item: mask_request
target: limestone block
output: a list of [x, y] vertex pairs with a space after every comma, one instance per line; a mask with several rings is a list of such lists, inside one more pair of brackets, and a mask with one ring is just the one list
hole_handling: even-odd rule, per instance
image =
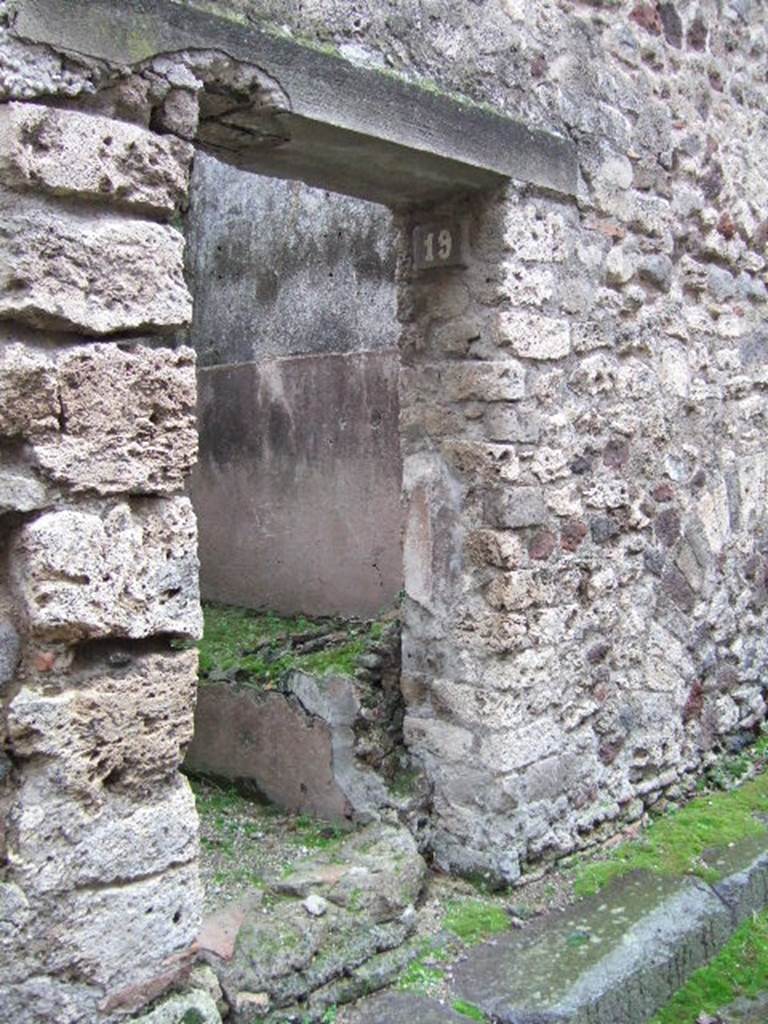
[[485, 499], [485, 518], [490, 525], [502, 528], [519, 528], [541, 524], [547, 520], [547, 511], [544, 503], [541, 489], [536, 487], [522, 486], [502, 489], [498, 488], [488, 493]]
[[12, 679], [20, 657], [21, 643], [17, 632], [9, 622], [0, 619], [0, 690]]
[[521, 610], [546, 601], [546, 590], [535, 572], [527, 570], [509, 572], [490, 583], [486, 592], [486, 598], [491, 606], [498, 610], [511, 611]]
[[175, 865], [192, 861], [197, 856], [197, 820], [194, 799], [187, 781], [180, 776], [170, 786], [159, 786], [139, 800], [117, 793], [108, 793], [97, 811], [64, 794], [49, 771], [36, 770], [25, 779], [11, 813], [12, 837], [8, 852], [15, 876], [28, 894], [65, 892], [86, 886], [116, 884], [169, 869]]
[[133, 883], [82, 889], [68, 895], [60, 894], [51, 902], [45, 927], [45, 946], [48, 953], [48, 969], [52, 972], [72, 972], [91, 982], [116, 992], [152, 979], [159, 973], [166, 959], [187, 949], [195, 941], [200, 922], [201, 893], [197, 865], [193, 862]]
[[60, 432], [51, 433], [34, 445], [35, 460], [46, 474], [76, 491], [93, 490], [103, 494], [124, 492], [161, 493], [179, 489], [195, 461], [197, 446], [194, 355], [191, 349], [155, 349], [139, 345], [127, 351], [108, 344], [96, 344], [68, 350], [57, 362], [57, 381], [62, 420]]
[[183, 277], [183, 236], [172, 227], [103, 214], [98, 216], [77, 214], [34, 198], [3, 192], [0, 202], [0, 319], [17, 319], [37, 327], [99, 335], [139, 329], [170, 330], [187, 324], [191, 317], [191, 299]]
[[0, 466], [0, 514], [13, 511], [20, 512], [29, 512], [44, 507], [47, 501], [47, 494], [45, 488], [37, 481], [26, 474], [6, 470]]
[[528, 313], [512, 310], [499, 313], [498, 326], [500, 344], [510, 347], [518, 356], [538, 360], [551, 360], [563, 358], [571, 351], [570, 330], [568, 320], [551, 318], [535, 313]]
[[32, 438], [45, 435], [58, 428], [58, 405], [54, 370], [49, 360], [41, 353], [21, 344], [0, 345], [0, 435], [7, 437], [22, 436]]
[[197, 661], [196, 651], [150, 654], [136, 659], [123, 668], [99, 671], [81, 680], [78, 687], [46, 695], [24, 688], [16, 695], [10, 707], [8, 729], [16, 758], [46, 757], [45, 776], [61, 790], [99, 801], [113, 792], [145, 793], [174, 775], [192, 735]]
[[512, 401], [525, 397], [525, 372], [521, 364], [514, 361], [499, 361], [497, 362], [465, 362], [446, 365], [442, 372], [441, 381], [447, 401], [464, 401], [472, 399], [491, 402], [502, 401]]
[[132, 507], [122, 503], [101, 512], [67, 510], [46, 513], [20, 529], [11, 552], [11, 573], [34, 635], [69, 640], [115, 636], [138, 638], [162, 633], [197, 638], [201, 634], [202, 618], [199, 601], [195, 518], [191, 503], [185, 498], [137, 500]]
[[9, 103], [0, 109], [0, 180], [11, 186], [28, 187], [58, 195], [109, 201], [152, 212], [171, 213], [186, 194], [193, 148], [173, 136], [161, 136], [134, 125], [100, 116], [29, 104]]
[[418, 718], [411, 715], [406, 715], [403, 726], [405, 743], [409, 749], [417, 753], [427, 751], [443, 762], [464, 762], [470, 754], [473, 743], [472, 733], [455, 725], [433, 719]]
[[174, 995], [165, 1000], [148, 1013], [136, 1018], [136, 1024], [176, 1024], [180, 1022], [193, 1021], [197, 1024], [221, 1024], [221, 1018], [214, 1000], [208, 993], [198, 990], [193, 990], [180, 995]]
[[505, 531], [498, 531], [482, 529], [471, 531], [467, 536], [464, 548], [466, 556], [471, 563], [478, 566], [492, 565], [503, 569], [512, 569], [522, 564], [526, 558], [526, 554], [524, 546], [516, 535]]
[[540, 719], [521, 729], [514, 731], [510, 730], [496, 733], [484, 739], [481, 744], [481, 758], [488, 767], [502, 772], [515, 771], [564, 749], [563, 734], [561, 729], [555, 722]]
[[516, 450], [513, 446], [471, 441], [451, 440], [443, 443], [441, 450], [449, 464], [459, 473], [477, 477], [491, 481], [498, 480], [513, 482], [520, 476], [520, 463]]
[[504, 242], [507, 249], [512, 251], [519, 260], [530, 261], [562, 262], [567, 257], [567, 238], [564, 218], [558, 213], [541, 211], [532, 206], [522, 207], [510, 205], [505, 212], [504, 231]]

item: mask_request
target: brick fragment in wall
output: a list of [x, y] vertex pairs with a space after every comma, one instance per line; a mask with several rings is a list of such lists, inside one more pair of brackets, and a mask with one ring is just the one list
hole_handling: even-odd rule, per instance
[[571, 351], [570, 330], [568, 320], [548, 317], [534, 313], [526, 313], [516, 310], [500, 312], [498, 320], [498, 331], [500, 344], [511, 349], [518, 356], [538, 360], [551, 360], [563, 358]]
[[0, 194], [0, 319], [15, 319], [39, 328], [81, 332], [90, 335], [104, 335], [122, 331], [149, 330], [165, 331], [183, 326], [191, 320], [191, 300], [183, 275], [184, 237], [172, 227], [106, 214], [75, 213], [57, 204], [3, 190]]
[[116, 884], [165, 871], [177, 864], [191, 862], [197, 855], [197, 820], [193, 795], [186, 779], [178, 775], [172, 783], [156, 786], [149, 798], [109, 792], [97, 808], [83, 804], [65, 793], [45, 767], [28, 770], [9, 814], [11, 839], [8, 852], [14, 880], [22, 886], [27, 896], [69, 892], [87, 886]]
[[56, 679], [68, 688], [56, 694], [41, 694], [24, 687], [14, 698], [9, 708], [8, 727], [12, 750], [17, 760], [45, 757], [44, 777], [62, 793], [67, 792], [97, 804], [113, 793], [151, 794], [158, 784], [173, 777], [192, 736], [197, 663], [197, 651], [137, 655], [121, 668], [102, 667], [80, 677]]
[[124, 206], [151, 213], [170, 214], [187, 194], [193, 147], [171, 136], [162, 136], [133, 125], [100, 116], [28, 104], [10, 103], [0, 109], [0, 181], [10, 186]]
[[68, 351], [56, 362], [55, 375], [62, 418], [61, 430], [35, 442], [32, 449], [39, 468], [45, 474], [76, 491], [93, 490], [103, 494], [124, 492], [141, 493], [163, 493], [180, 489], [195, 460], [197, 448], [195, 413], [196, 386], [193, 351], [187, 348], [171, 350], [137, 346], [126, 351], [107, 344], [95, 344]]
[[195, 516], [187, 498], [137, 500], [132, 507], [122, 503], [98, 512], [67, 510], [46, 513], [19, 529], [11, 550], [11, 576], [32, 633], [40, 638], [69, 640], [115, 636], [138, 638], [163, 633], [195, 638], [201, 634], [202, 618], [199, 601]]

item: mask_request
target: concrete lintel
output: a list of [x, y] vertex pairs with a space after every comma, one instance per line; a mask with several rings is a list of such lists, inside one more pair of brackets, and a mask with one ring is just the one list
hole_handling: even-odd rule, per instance
[[22, 38], [119, 65], [135, 65], [159, 55], [186, 50], [217, 50], [260, 69], [277, 81], [289, 100], [289, 110], [278, 116], [289, 141], [278, 146], [242, 148], [236, 153], [220, 152], [224, 159], [275, 176], [296, 178], [392, 205], [440, 199], [456, 191], [486, 189], [510, 179], [569, 195], [576, 192], [577, 168], [574, 146], [568, 140], [527, 126], [494, 112], [373, 69], [359, 67], [337, 55], [303, 45], [290, 38], [193, 9], [175, 0], [62, 0], [17, 0], [14, 31]]

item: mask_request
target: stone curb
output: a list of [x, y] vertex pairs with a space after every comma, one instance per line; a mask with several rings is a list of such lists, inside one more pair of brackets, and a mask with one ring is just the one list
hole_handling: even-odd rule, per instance
[[[694, 971], [709, 961], [725, 944], [739, 925], [753, 913], [768, 906], [768, 850], [763, 850], [744, 867], [711, 885], [696, 878], [683, 879], [677, 891], [664, 897], [652, 911], [639, 918], [620, 937], [615, 947], [577, 976], [571, 985], [550, 1000], [541, 992], [492, 990], [494, 964], [501, 978], [517, 952], [525, 952], [522, 931], [474, 949], [454, 973], [454, 994], [482, 1009], [497, 1024], [645, 1024], [687, 980]], [[595, 910], [603, 909], [606, 916], [612, 912], [610, 890], [603, 891], [595, 902]], [[550, 931], [567, 919], [555, 913], [542, 921], [542, 941], [549, 923]], [[755, 840], [743, 844], [747, 852], [754, 853]], [[534, 946], [528, 945], [528, 957], [534, 954]]]

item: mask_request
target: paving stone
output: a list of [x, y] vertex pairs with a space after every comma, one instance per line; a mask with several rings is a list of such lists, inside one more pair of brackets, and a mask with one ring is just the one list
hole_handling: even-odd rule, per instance
[[615, 881], [598, 895], [530, 923], [524, 930], [506, 933], [474, 949], [454, 972], [453, 988], [459, 997], [480, 1007], [501, 1024], [537, 1024], [551, 1020], [584, 1024], [642, 1024], [680, 987], [691, 971], [714, 955], [728, 939], [733, 925], [730, 913], [715, 893], [699, 880], [664, 879], [639, 871]]
[[386, 992], [372, 998], [351, 1012], [347, 1017], [349, 1024], [467, 1024], [468, 1018], [457, 1013], [451, 1008], [427, 997], [404, 992]]

